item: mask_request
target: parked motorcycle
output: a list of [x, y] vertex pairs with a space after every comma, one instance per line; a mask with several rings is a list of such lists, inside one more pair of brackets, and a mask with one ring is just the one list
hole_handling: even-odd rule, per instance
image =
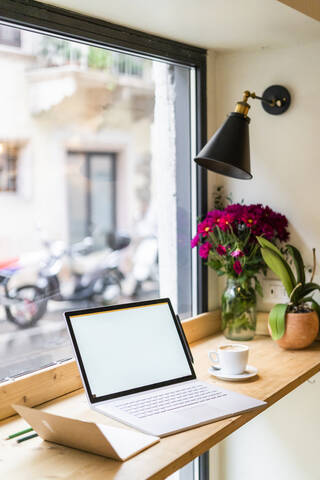
[[[92, 237], [87, 237], [80, 242], [69, 247], [65, 246], [63, 242], [58, 241], [52, 242], [42, 235], [42, 242], [46, 252], [46, 258], [42, 262], [38, 274], [36, 285], [23, 285], [16, 288], [8, 288], [8, 283], [15, 268], [12, 263], [10, 272], [8, 268], [2, 275], [0, 270], [0, 285], [4, 290], [3, 296], [0, 295], [0, 302], [4, 305], [8, 320], [14, 323], [20, 328], [32, 327], [47, 312], [48, 300], [78, 302], [85, 301], [94, 305], [101, 303], [106, 304], [115, 303], [119, 300], [121, 293], [121, 283], [123, 275], [119, 268], [119, 261], [120, 251], [128, 246], [131, 240], [129, 236], [118, 234], [108, 234], [108, 240], [109, 248], [95, 253], [92, 247]], [[67, 256], [71, 267], [73, 282], [72, 291], [65, 293], [62, 288], [59, 276]]]
[[[125, 235], [113, 234], [109, 236], [109, 242], [110, 248], [96, 252], [87, 252], [90, 247], [90, 237], [66, 249], [60, 244], [56, 242], [46, 242], [46, 247], [48, 251], [48, 256], [46, 261], [40, 269], [38, 273], [38, 280], [37, 284], [45, 293], [46, 300], [78, 302], [86, 300], [95, 304], [100, 303], [115, 303], [120, 296], [121, 292], [121, 281], [124, 277], [119, 269], [119, 261], [120, 251], [128, 246], [131, 238]], [[66, 255], [69, 257], [73, 281], [72, 291], [66, 293], [62, 291], [60, 280], [58, 275], [62, 268], [63, 264], [63, 259]]]
[[46, 310], [46, 306], [43, 300], [43, 290], [39, 287], [35, 285], [24, 285], [18, 288], [11, 288], [9, 283], [12, 277], [20, 268], [18, 264], [19, 260], [16, 258], [0, 264], [0, 302], [5, 310], [7, 320], [15, 324], [20, 328], [27, 328], [35, 324], [44, 314]]

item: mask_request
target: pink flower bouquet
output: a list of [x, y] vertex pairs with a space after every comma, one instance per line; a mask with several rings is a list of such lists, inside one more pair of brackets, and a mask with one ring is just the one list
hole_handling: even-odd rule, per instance
[[215, 209], [209, 212], [203, 221], [198, 224], [197, 234], [191, 241], [192, 248], [198, 247], [199, 255], [206, 261], [207, 265], [215, 270], [219, 275], [223, 275], [246, 282], [252, 278], [255, 278], [255, 289], [262, 295], [261, 287], [256, 276], [260, 272], [266, 273], [267, 268], [261, 255], [256, 236], [262, 236], [275, 243], [285, 242], [289, 238], [287, 218], [282, 214], [274, 212], [270, 207], [259, 204], [246, 205], [238, 204], [232, 204], [221, 210]]

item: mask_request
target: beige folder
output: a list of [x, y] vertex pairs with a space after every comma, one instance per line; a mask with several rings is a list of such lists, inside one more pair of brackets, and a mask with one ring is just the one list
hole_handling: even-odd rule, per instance
[[149, 447], [160, 441], [159, 437], [149, 435], [123, 428], [118, 428], [92, 422], [84, 421], [56, 415], [39, 410], [19, 405], [12, 405], [15, 410], [26, 420], [39, 436], [45, 440], [114, 459], [124, 461], [139, 453]]

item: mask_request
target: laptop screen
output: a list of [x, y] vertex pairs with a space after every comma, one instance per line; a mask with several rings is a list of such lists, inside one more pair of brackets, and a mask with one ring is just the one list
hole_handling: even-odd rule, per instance
[[83, 311], [67, 312], [66, 317], [74, 348], [90, 400], [94, 403], [124, 395], [195, 378], [194, 371], [184, 345], [178, 324], [168, 298], [154, 301], [108, 307]]

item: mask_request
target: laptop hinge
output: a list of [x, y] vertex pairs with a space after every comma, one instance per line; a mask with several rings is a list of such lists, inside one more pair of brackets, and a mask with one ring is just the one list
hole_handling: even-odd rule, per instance
[[194, 364], [194, 360], [192, 355], [191, 350], [185, 335], [183, 327], [182, 327], [179, 315], [176, 315], [178, 327], [182, 336], [183, 342], [185, 344], [189, 358], [192, 364], [193, 362]]

